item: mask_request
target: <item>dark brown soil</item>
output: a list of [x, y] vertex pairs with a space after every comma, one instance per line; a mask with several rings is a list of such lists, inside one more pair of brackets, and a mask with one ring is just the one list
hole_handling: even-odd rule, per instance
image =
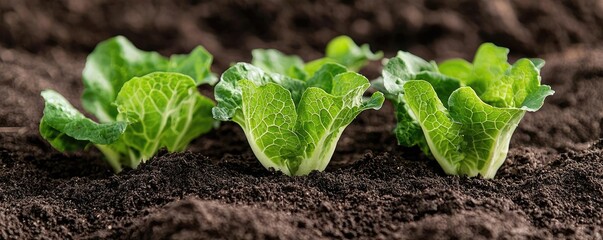
[[[326, 238], [401, 239], [549, 239], [557, 238], [603, 239], [603, 139], [603, 82], [603, 4], [592, 1], [369, 1], [219, 1], [155, 1], [151, 3], [100, 0], [28, 1], [0, 1], [0, 239], [71, 239], [75, 238], [144, 239], [321, 239]], [[250, 60], [250, 48], [273, 47], [308, 58], [317, 57], [329, 39], [339, 34], [346, 34], [361, 42], [367, 42], [393, 56], [397, 49], [411, 51], [427, 58], [470, 57], [480, 42], [491, 41], [511, 48], [514, 57], [537, 56], [547, 60], [542, 79], [557, 91], [539, 112], [527, 114], [514, 135], [508, 159], [494, 180], [472, 179], [445, 175], [435, 161], [427, 159], [416, 149], [398, 147], [391, 132], [395, 122], [389, 102], [381, 110], [362, 113], [344, 132], [331, 165], [325, 172], [303, 177], [289, 177], [263, 169], [253, 155], [239, 127], [229, 122], [194, 141], [186, 153], [170, 154], [163, 152], [139, 168], [113, 175], [96, 150], [70, 154], [59, 154], [39, 137], [37, 125], [44, 106], [39, 91], [48, 88], [59, 90], [78, 108], [82, 89], [81, 74], [86, 55], [98, 41], [122, 33], [144, 49], [154, 49], [166, 54], [187, 51], [201, 43], [216, 57], [215, 72], [223, 71], [232, 61]], [[373, 63], [363, 73], [376, 78], [380, 69], [379, 63]], [[203, 88], [202, 92], [211, 95], [211, 88]]]

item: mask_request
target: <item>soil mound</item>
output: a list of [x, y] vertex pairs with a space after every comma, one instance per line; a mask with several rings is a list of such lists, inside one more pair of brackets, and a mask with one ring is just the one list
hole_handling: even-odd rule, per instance
[[230, 205], [191, 198], [170, 204], [164, 209], [147, 217], [141, 222], [132, 226], [126, 239], [322, 239], [310, 221], [299, 217], [295, 217], [290, 214], [267, 211], [246, 206]]

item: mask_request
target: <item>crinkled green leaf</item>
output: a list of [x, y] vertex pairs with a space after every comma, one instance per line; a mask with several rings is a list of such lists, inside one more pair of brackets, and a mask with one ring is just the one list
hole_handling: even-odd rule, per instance
[[334, 64], [338, 63], [333, 59], [327, 58], [321, 58], [309, 62], [305, 64], [304, 69], [306, 73], [306, 76], [314, 76], [318, 70], [322, 68], [324, 65], [329, 64]]
[[388, 93], [395, 97], [394, 101], [398, 101], [397, 96], [403, 93], [403, 84], [407, 81], [412, 80], [414, 74], [410, 72], [405, 62], [400, 58], [396, 57], [388, 60], [386, 65], [383, 68], [382, 72], [383, 86], [387, 93]]
[[396, 54], [396, 58], [402, 60], [405, 64], [405, 66], [408, 72], [412, 74], [417, 74], [420, 72], [438, 72], [438, 68], [436, 64], [433, 62], [429, 62], [419, 57], [407, 52], [399, 51], [397, 55]]
[[541, 85], [539, 73], [544, 61], [540, 59], [521, 59], [511, 66], [507, 61], [508, 49], [486, 43], [481, 46], [476, 54], [473, 64], [459, 59], [448, 60], [434, 68], [427, 62], [405, 53], [389, 61], [383, 69], [383, 87], [390, 99], [394, 101], [398, 123], [395, 132], [400, 144], [407, 146], [418, 145], [425, 151], [429, 151], [448, 174], [473, 176], [481, 175], [486, 178], [493, 178], [506, 157], [513, 132], [526, 111], [536, 111], [542, 106], [545, 97], [554, 93], [549, 86]]
[[397, 123], [394, 131], [399, 145], [406, 146], [406, 147], [419, 146], [425, 154], [430, 154], [429, 147], [426, 142], [421, 127], [417, 121], [406, 108], [408, 107], [404, 102], [400, 102], [394, 105]]
[[[483, 97], [482, 94], [492, 87], [492, 84], [499, 84], [498, 79], [505, 74], [506, 71], [512, 67], [507, 61], [507, 55], [509, 51], [507, 48], [499, 47], [491, 43], [484, 43], [479, 48], [474, 58], [473, 64], [461, 59], [453, 59], [442, 62], [438, 67], [442, 74], [458, 79], [464, 85], [472, 87], [483, 100], [489, 103], [489, 99]], [[499, 99], [492, 99], [492, 101], [499, 101]]]
[[333, 78], [337, 75], [348, 71], [344, 66], [334, 63], [327, 63], [322, 65], [322, 67], [317, 71], [314, 74], [311, 78], [307, 80], [307, 87], [317, 87], [329, 92], [331, 91], [333, 82]]
[[396, 108], [397, 125], [395, 131], [397, 138], [399, 144], [408, 147], [418, 145], [427, 154], [429, 154], [429, 148], [422, 133], [419, 124], [408, 110], [403, 98], [404, 94], [403, 86], [407, 82], [413, 80], [424, 80], [432, 84], [439, 98], [444, 101], [444, 106], [447, 106], [447, 102], [448, 98], [453, 91], [459, 88], [461, 84], [459, 80], [439, 73], [437, 66], [432, 62], [428, 62], [418, 57], [406, 52], [399, 52], [396, 57], [389, 60], [384, 67], [382, 73], [384, 91], [389, 98], [395, 102]]
[[[384, 99], [382, 93], [375, 93], [370, 99], [364, 99], [363, 94], [369, 86], [368, 80], [359, 74], [348, 72], [341, 73], [341, 66], [334, 64], [326, 64], [307, 82], [284, 78], [282, 75], [267, 73], [248, 64], [240, 63], [233, 66], [223, 74], [215, 89], [215, 94], [218, 104], [213, 110], [214, 118], [221, 120], [231, 120], [239, 124], [243, 129], [255, 155], [266, 168], [273, 168], [289, 175], [304, 175], [314, 170], [323, 171], [331, 158], [338, 140], [344, 128], [363, 110], [380, 108]], [[298, 91], [302, 93], [300, 100], [296, 96]]]
[[425, 72], [425, 71], [417, 74], [414, 79], [419, 80], [424, 80], [430, 83], [434, 88], [439, 98], [446, 102], [443, 105], [447, 107], [447, 101], [450, 95], [454, 90], [458, 89], [461, 85], [458, 80], [439, 73], [433, 72]]
[[305, 83], [299, 80], [293, 79], [279, 74], [275, 74], [263, 71], [262, 69], [246, 63], [237, 63], [228, 69], [222, 74], [220, 82], [214, 88], [216, 101], [220, 104], [212, 110], [214, 118], [221, 121], [227, 121], [234, 117], [236, 112], [241, 110], [242, 102], [241, 89], [238, 85], [238, 80], [248, 80], [259, 86], [269, 83], [275, 83], [281, 85], [290, 92], [295, 104], [298, 102], [305, 87]]
[[489, 83], [480, 96], [480, 98], [494, 106], [501, 107], [520, 107], [520, 105], [528, 94], [536, 89], [540, 84], [538, 72], [532, 63], [532, 62], [526, 59], [522, 59], [515, 63], [509, 71], [501, 73], [496, 76], [496, 80]]
[[423, 81], [410, 81], [404, 85], [406, 94], [405, 99], [422, 127], [427, 142], [433, 155], [447, 174], [458, 175], [476, 176], [480, 174], [486, 178], [493, 178], [496, 172], [505, 160], [511, 135], [525, 112], [519, 109], [504, 109], [493, 107], [481, 101], [472, 89], [468, 87], [459, 88], [451, 96], [449, 102], [450, 109], [446, 109], [438, 98], [430, 83]]
[[365, 44], [359, 47], [350, 37], [346, 36], [339, 36], [330, 41], [327, 46], [326, 51], [326, 58], [332, 59], [336, 62], [345, 66], [352, 71], [357, 71], [369, 61], [377, 60], [382, 58], [383, 56], [382, 52], [373, 53], [370, 49], [369, 45]]
[[80, 150], [85, 149], [91, 142], [83, 140], [78, 140], [65, 134], [65, 133], [53, 128], [45, 122], [44, 118], [42, 118], [39, 127], [39, 131], [42, 137], [46, 140], [56, 149], [63, 152], [68, 152]]
[[508, 48], [499, 47], [491, 43], [483, 43], [478, 49], [473, 62], [473, 71], [472, 78], [465, 82], [474, 89], [479, 96], [488, 89], [490, 85], [497, 82], [496, 80], [511, 67], [507, 60], [507, 56], [509, 52]]
[[433, 62], [428, 62], [418, 57], [406, 52], [399, 52], [395, 58], [389, 59], [383, 70], [382, 75], [386, 91], [392, 94], [399, 94], [403, 93], [402, 85], [409, 80], [424, 80], [430, 82], [435, 87], [438, 94], [443, 99], [447, 99], [452, 92], [460, 86], [459, 80], [439, 73], [437, 66]]
[[120, 141], [128, 147], [128, 152], [123, 154], [130, 158], [131, 167], [136, 167], [139, 162], [147, 160], [155, 154], [160, 148], [165, 147], [171, 152], [182, 151], [192, 139], [208, 131], [212, 128], [211, 108], [213, 107], [213, 102], [207, 98], [200, 95], [196, 88], [196, 84], [193, 79], [183, 74], [174, 73], [157, 72], [140, 77], [136, 77], [124, 84], [116, 99], [119, 113], [116, 119], [128, 122], [129, 126]]
[[243, 128], [246, 136], [254, 153], [262, 162], [265, 167], [278, 169], [289, 175], [295, 171], [301, 159], [300, 152], [300, 141], [295, 132], [295, 124], [297, 116], [295, 107], [289, 91], [282, 87], [274, 83], [266, 83], [260, 86], [256, 86], [254, 82], [244, 79], [238, 82], [242, 92], [242, 110], [235, 119], [241, 119], [235, 121]]
[[113, 122], [118, 112], [112, 104], [117, 96], [124, 83], [134, 77], [140, 76], [157, 71], [164, 71], [179, 72], [193, 77], [199, 84], [204, 83], [214, 83], [216, 79], [209, 70], [212, 61], [212, 57], [206, 50], [201, 47], [197, 47], [189, 55], [173, 55], [171, 59], [168, 59], [155, 52], [148, 52], [137, 49], [132, 43], [122, 36], [118, 36], [107, 40], [100, 43], [88, 57], [83, 72], [83, 80], [85, 88], [82, 98], [82, 102], [85, 109], [96, 116], [100, 122]]
[[546, 97], [554, 94], [554, 92], [549, 85], [541, 85], [535, 90], [526, 96], [526, 97], [521, 105], [521, 109], [527, 111], [534, 112], [540, 109], [543, 105]]
[[252, 52], [252, 65], [260, 68], [265, 71], [285, 75], [293, 78], [300, 79], [304, 79], [306, 78], [304, 70], [304, 63], [300, 57], [293, 55], [286, 55], [279, 51], [274, 49], [254, 49]]
[[198, 46], [194, 49], [188, 54], [175, 54], [170, 57], [169, 61], [168, 68], [164, 70], [162, 69], [158, 69], [155, 71], [175, 72], [183, 74], [189, 76], [194, 80], [197, 85], [205, 84], [214, 85], [218, 80], [216, 76], [212, 73], [210, 68], [213, 61], [213, 57], [206, 49], [201, 46]]
[[431, 84], [425, 81], [418, 80], [409, 81], [404, 84], [404, 89], [405, 93], [404, 98], [410, 112], [414, 117], [422, 129], [426, 140], [433, 155], [448, 174], [455, 174], [458, 164], [463, 158], [460, 148], [462, 143], [460, 124], [455, 124], [453, 120], [449, 118], [448, 112], [438, 97]]
[[[540, 87], [540, 69], [544, 64], [544, 60], [535, 58], [531, 59], [521, 59], [512, 65], [506, 63], [507, 59], [508, 49], [496, 46], [490, 43], [485, 43], [478, 50], [473, 64], [467, 62], [459, 59], [448, 60], [439, 65], [440, 71], [444, 74], [460, 80], [464, 84], [472, 87], [483, 101], [493, 106], [500, 107], [507, 107], [520, 108], [524, 107], [524, 102], [528, 103], [534, 108], [526, 107], [525, 109], [533, 109], [534, 112], [542, 106], [545, 97], [553, 93], [550, 88], [537, 91]], [[438, 87], [434, 83], [433, 87]], [[533, 96], [528, 96], [531, 94], [536, 94]], [[525, 100], [529, 97], [530, 101]]]
[[126, 128], [126, 122], [116, 122], [101, 124], [96, 123], [83, 115], [68, 102], [65, 98], [55, 91], [49, 90], [46, 90], [41, 93], [45, 101], [44, 115], [41, 121], [40, 130], [42, 136], [46, 139], [57, 149], [61, 151], [71, 151], [81, 149], [90, 143], [97, 144], [110, 144], [118, 140]]
[[300, 137], [301, 142], [305, 144], [305, 154], [295, 175], [304, 175], [314, 170], [324, 171], [333, 154], [337, 143], [343, 131], [361, 111], [372, 109], [378, 109], [383, 105], [384, 98], [381, 93], [374, 93], [370, 99], [363, 99], [362, 96], [369, 86], [368, 80], [361, 75], [352, 72], [348, 72], [337, 75], [333, 80], [333, 87], [331, 92], [329, 93], [322, 89], [312, 87], [307, 89], [304, 94], [298, 108], [298, 122], [297, 132]]
[[463, 59], [452, 59], [443, 62], [438, 65], [440, 72], [445, 75], [454, 78], [458, 79], [463, 83], [461, 84], [467, 85], [469, 80], [471, 77], [473, 69], [473, 65], [465, 60]]
[[463, 137], [463, 144], [460, 145], [463, 158], [458, 169], [459, 173], [470, 176], [476, 176], [478, 173], [485, 178], [493, 178], [500, 167], [504, 162], [506, 158], [512, 134], [525, 113], [525, 111], [514, 108], [497, 108], [485, 103], [480, 99], [472, 88], [467, 87], [463, 87], [454, 92], [451, 96], [449, 102], [450, 117], [456, 122], [460, 123], [461, 133]]

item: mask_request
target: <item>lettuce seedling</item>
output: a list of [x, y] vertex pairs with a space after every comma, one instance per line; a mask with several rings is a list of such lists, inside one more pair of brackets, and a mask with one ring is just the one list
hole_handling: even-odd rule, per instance
[[204, 83], [213, 85], [218, 79], [209, 71], [213, 58], [202, 46], [195, 47], [191, 53], [184, 55], [173, 55], [168, 59], [155, 52], [147, 52], [138, 49], [124, 37], [118, 36], [100, 43], [87, 58], [86, 64], [83, 73], [84, 92], [82, 98], [82, 103], [85, 110], [93, 114], [101, 122], [111, 122], [116, 120], [117, 110], [112, 104], [124, 83], [135, 77], [139, 77], [154, 72], [177, 72], [190, 76], [199, 85]]
[[493, 178], [500, 167], [505, 161], [511, 137], [513, 133], [526, 111], [537, 111], [543, 104], [545, 97], [554, 93], [548, 85], [541, 85], [540, 69], [545, 63], [540, 59], [521, 59], [511, 65], [507, 61], [508, 49], [485, 43], [478, 50], [472, 63], [459, 59], [445, 61], [438, 65], [434, 62], [428, 62], [407, 52], [400, 52], [386, 63], [382, 75], [382, 82], [376, 86], [384, 90], [388, 99], [392, 100], [395, 105], [396, 115], [398, 123], [395, 131], [399, 144], [406, 146], [419, 146], [425, 152], [432, 155], [447, 174], [473, 176], [481, 175], [485, 178]]
[[298, 56], [286, 55], [276, 49], [256, 49], [252, 51], [253, 58], [252, 64], [238, 63], [224, 72], [215, 88], [215, 95], [218, 105], [213, 110], [214, 118], [223, 121], [234, 121], [242, 127], [254, 153], [264, 167], [276, 169], [288, 175], [305, 175], [314, 170], [323, 171], [328, 164], [334, 152], [337, 142], [346, 126], [361, 112], [368, 109], [379, 109], [384, 101], [383, 93], [376, 93], [366, 99], [362, 96], [370, 85], [365, 77], [354, 72], [362, 67], [370, 60], [376, 60], [382, 58], [382, 53], [372, 53], [368, 45], [358, 46], [348, 37], [342, 35], [332, 40], [327, 46], [325, 57], [306, 63]]
[[238, 63], [224, 72], [215, 88], [217, 106], [213, 108], [213, 117], [222, 121], [233, 121], [242, 127], [248, 141], [255, 155], [264, 167], [276, 169], [288, 175], [305, 175], [314, 170], [323, 171], [333, 155], [337, 142], [346, 126], [361, 112], [368, 109], [379, 109], [384, 101], [383, 93], [376, 92], [369, 98], [363, 98], [364, 93], [370, 85], [368, 80], [362, 75], [349, 71], [343, 66], [336, 63], [325, 63], [306, 81], [289, 77], [281, 74], [267, 72], [260, 68], [246, 63]]
[[109, 164], [118, 172], [125, 166], [133, 168], [152, 157], [159, 149], [165, 147], [169, 151], [183, 151], [190, 141], [201, 134], [208, 132], [212, 128], [214, 121], [211, 115], [211, 109], [214, 105], [213, 101], [201, 95], [197, 90], [198, 84], [215, 82], [215, 78], [209, 70], [213, 57], [202, 47], [197, 48], [187, 55], [173, 55], [169, 60], [154, 52], [147, 52], [137, 49], [124, 37], [115, 37], [99, 44], [88, 58], [83, 73], [83, 79], [85, 88], [82, 100], [84, 108], [94, 115], [101, 123], [95, 122], [85, 116], [72, 106], [63, 96], [52, 90], [46, 90], [42, 92], [45, 103], [44, 115], [41, 120], [39, 129], [42, 136], [58, 151], [74, 151], [84, 149], [91, 145], [96, 146], [105, 156]]

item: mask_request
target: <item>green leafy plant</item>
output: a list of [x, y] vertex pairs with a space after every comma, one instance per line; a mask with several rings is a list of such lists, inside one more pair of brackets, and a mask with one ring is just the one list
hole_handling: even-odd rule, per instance
[[512, 134], [526, 111], [537, 111], [543, 104], [545, 98], [554, 93], [549, 86], [540, 84], [540, 70], [545, 62], [540, 59], [521, 59], [511, 65], [507, 61], [508, 49], [485, 43], [478, 50], [472, 63], [459, 59], [446, 60], [440, 64], [426, 61], [407, 52], [401, 52], [385, 64], [382, 75], [382, 81], [374, 85], [378, 88], [382, 89], [394, 104], [398, 123], [395, 131], [399, 144], [406, 146], [419, 146], [426, 153], [434, 157], [446, 173], [452, 175], [481, 176], [492, 179], [506, 158]]
[[[218, 104], [213, 110], [213, 117], [222, 121], [234, 121], [243, 128], [247, 139], [255, 155], [264, 167], [276, 169], [288, 175], [305, 175], [314, 170], [323, 171], [328, 164], [334, 152], [337, 142], [346, 126], [361, 112], [368, 109], [379, 109], [384, 101], [383, 93], [374, 93], [369, 99], [362, 96], [370, 85], [365, 77], [352, 71], [348, 71], [344, 65], [338, 64], [347, 62], [357, 68], [377, 56], [373, 54], [367, 57], [368, 47], [359, 48], [346, 37], [340, 37], [330, 43], [327, 52], [334, 52], [325, 58], [304, 64], [299, 57], [285, 55], [275, 50], [253, 50], [254, 64], [238, 63], [224, 72], [215, 88], [215, 96]], [[347, 49], [348, 53], [341, 49]]]
[[82, 100], [84, 108], [94, 115], [101, 123], [95, 122], [85, 116], [72, 106], [63, 96], [52, 90], [43, 90], [42, 95], [45, 100], [45, 110], [39, 126], [41, 135], [58, 151], [74, 151], [84, 149], [91, 145], [97, 147], [105, 156], [108, 162], [117, 172], [124, 166], [134, 168], [154, 155], [159, 149], [164, 147], [171, 152], [184, 150], [190, 141], [201, 134], [210, 131], [214, 122], [210, 111], [214, 105], [213, 101], [201, 95], [196, 88], [199, 84], [215, 82], [215, 78], [209, 70], [213, 57], [202, 47], [195, 48], [189, 55], [174, 55], [168, 60], [155, 52], [147, 52], [137, 49], [124, 37], [116, 37], [100, 43], [88, 57], [83, 73], [84, 89]]

